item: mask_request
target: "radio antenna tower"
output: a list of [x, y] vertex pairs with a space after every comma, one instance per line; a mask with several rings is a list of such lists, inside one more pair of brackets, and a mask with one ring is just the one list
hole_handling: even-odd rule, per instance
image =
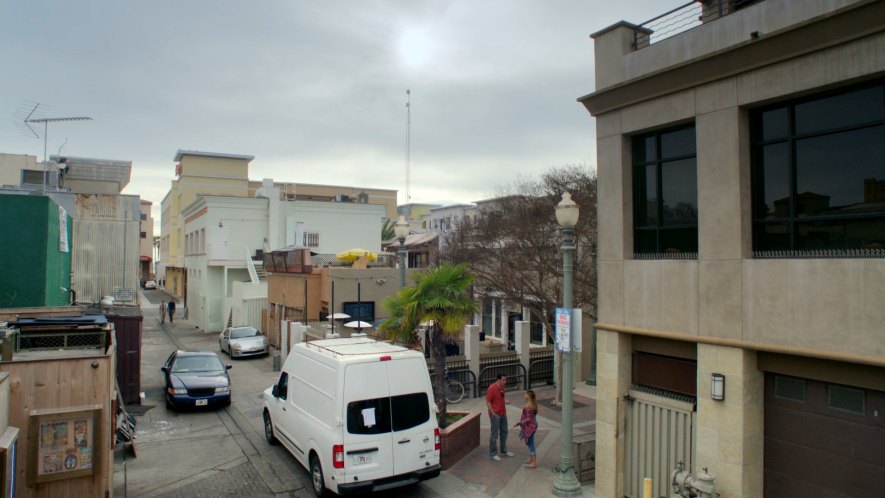
[[85, 121], [92, 120], [92, 118], [84, 116], [62, 117], [45, 117], [39, 118], [31, 117], [39, 106], [39, 102], [24, 120], [25, 125], [37, 136], [37, 132], [30, 126], [30, 123], [42, 123], [44, 128], [43, 138], [44, 138], [43, 176], [43, 193], [45, 196], [47, 180], [48, 154], [47, 150], [48, 144], [48, 123], [79, 121]]
[[410, 163], [411, 159], [410, 146], [410, 135], [411, 121], [410, 117], [411, 113], [411, 98], [410, 90], [406, 89], [407, 101], [406, 105], [407, 115], [407, 148], [406, 163], [405, 186], [405, 204], [410, 204]]

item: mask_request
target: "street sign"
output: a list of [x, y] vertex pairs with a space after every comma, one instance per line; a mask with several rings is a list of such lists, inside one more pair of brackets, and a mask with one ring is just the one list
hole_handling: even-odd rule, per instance
[[126, 288], [116, 287], [114, 290], [114, 300], [118, 302], [129, 302], [134, 300], [134, 289], [130, 288]]
[[555, 328], [556, 336], [556, 347], [559, 352], [571, 352], [571, 343], [570, 339], [572, 320], [572, 309], [568, 308], [556, 308], [556, 324]]

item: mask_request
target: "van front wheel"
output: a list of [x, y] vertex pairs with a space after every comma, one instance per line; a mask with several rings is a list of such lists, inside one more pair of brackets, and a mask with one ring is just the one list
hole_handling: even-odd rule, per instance
[[271, 445], [275, 445], [277, 442], [274, 432], [271, 418], [268, 412], [265, 410], [263, 414], [264, 424], [264, 429], [265, 435], [267, 442]]
[[317, 457], [315, 455], [310, 458], [310, 468], [311, 478], [315, 494], [319, 498], [327, 496], [321, 465]]

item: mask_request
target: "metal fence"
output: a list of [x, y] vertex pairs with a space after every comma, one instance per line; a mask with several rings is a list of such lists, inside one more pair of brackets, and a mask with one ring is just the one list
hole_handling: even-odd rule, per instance
[[507, 376], [507, 389], [526, 389], [528, 384], [528, 376], [525, 368], [519, 361], [518, 355], [514, 352], [489, 353], [480, 356], [480, 366], [477, 390], [477, 395], [481, 395], [496, 379], [498, 374], [503, 374]]
[[693, 1], [682, 5], [642, 23], [634, 34], [633, 49], [638, 50], [655, 43], [687, 31], [703, 24], [726, 16], [736, 11], [764, 0], [706, 0], [703, 2]]
[[530, 388], [535, 385], [540, 384], [552, 384], [554, 375], [554, 354], [552, 346], [551, 347], [541, 348], [531, 351], [530, 356], [530, 363], [528, 375], [528, 387]]
[[108, 332], [102, 330], [92, 331], [50, 332], [24, 332], [16, 335], [16, 351], [54, 350], [63, 349], [103, 349], [107, 347]]

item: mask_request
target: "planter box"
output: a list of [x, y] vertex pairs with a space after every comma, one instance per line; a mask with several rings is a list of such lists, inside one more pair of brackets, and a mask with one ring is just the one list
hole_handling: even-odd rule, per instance
[[441, 451], [440, 462], [443, 470], [450, 468], [473, 450], [479, 446], [480, 438], [480, 422], [481, 412], [470, 412], [450, 411], [447, 413], [463, 413], [464, 415], [461, 419], [444, 429], [440, 429], [440, 435]]

